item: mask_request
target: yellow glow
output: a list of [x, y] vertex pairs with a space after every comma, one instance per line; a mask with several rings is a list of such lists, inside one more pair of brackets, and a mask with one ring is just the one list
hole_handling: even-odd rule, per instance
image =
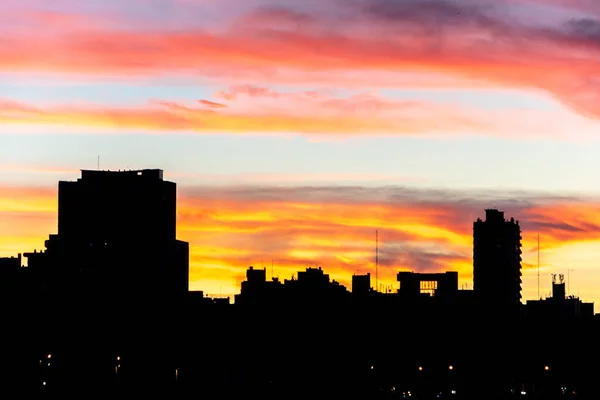
[[[404, 203], [383, 205], [366, 200], [358, 203], [298, 202], [294, 196], [266, 202], [226, 196], [217, 197], [183, 197], [178, 200], [178, 238], [190, 242], [190, 289], [231, 296], [238, 292], [248, 266], [261, 266], [263, 261], [270, 280], [272, 260], [274, 275], [284, 280], [309, 266], [321, 266], [326, 274], [350, 289], [352, 273], [375, 275], [374, 232], [379, 228], [379, 284], [385, 287], [397, 287], [397, 271], [419, 271], [425, 262], [437, 272], [449, 270], [458, 271], [460, 281], [472, 289], [472, 228], [469, 221], [452, 225], [451, 221], [462, 221], [459, 214], [441, 218], [442, 213], [435, 204], [416, 206]], [[552, 228], [542, 234], [541, 268], [542, 272], [541, 295], [545, 296], [550, 290], [550, 273], [561, 273], [569, 277], [570, 293], [580, 295], [585, 302], [600, 302], [595, 287], [600, 287], [600, 272], [596, 269], [600, 258], [600, 241], [584, 229], [590, 221], [600, 221], [600, 215], [581, 214], [576, 204], [544, 206], [522, 211], [518, 218], [525, 222], [530, 214], [536, 220], [542, 221], [546, 218], [557, 227], [565, 224], [581, 228], [579, 230]], [[35, 250], [43, 250], [48, 234], [56, 233], [57, 194], [55, 188], [2, 187], [0, 193], [0, 257], [8, 257]], [[536, 235], [524, 231], [523, 261], [525, 268], [537, 265]], [[523, 293], [525, 300], [537, 296], [537, 275], [526, 268], [523, 272]], [[587, 207], [590, 213], [599, 207]], [[407, 244], [411, 252], [401, 250]], [[562, 219], [555, 221], [557, 214]]]

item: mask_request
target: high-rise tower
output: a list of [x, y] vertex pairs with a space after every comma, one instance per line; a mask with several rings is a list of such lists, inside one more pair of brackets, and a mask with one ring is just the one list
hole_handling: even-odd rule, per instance
[[521, 304], [521, 230], [518, 222], [513, 219], [505, 220], [503, 212], [493, 209], [487, 209], [485, 222], [478, 218], [473, 227], [473, 268], [474, 290], [480, 301], [486, 304], [493, 305], [509, 306]]

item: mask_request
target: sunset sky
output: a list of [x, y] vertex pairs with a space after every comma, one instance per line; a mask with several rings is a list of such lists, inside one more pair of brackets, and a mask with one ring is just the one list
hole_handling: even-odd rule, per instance
[[375, 272], [375, 231], [379, 230], [379, 283], [397, 288], [396, 273], [401, 270], [428, 272], [459, 270], [461, 287], [472, 288], [472, 222], [488, 208], [499, 208], [520, 221], [523, 231], [523, 298], [537, 298], [537, 234], [541, 241], [541, 296], [550, 292], [551, 273], [570, 275], [569, 290], [586, 301], [600, 302], [600, 27], [600, 2], [594, 0], [95, 0], [1, 0], [0, 11], [0, 257], [43, 248], [47, 235], [57, 231], [57, 181], [77, 179], [83, 169], [107, 169], [163, 168], [166, 179], [178, 183], [178, 237], [190, 242], [190, 288], [210, 294], [236, 294], [248, 266], [264, 267], [283, 279], [316, 264], [349, 288], [352, 273]]

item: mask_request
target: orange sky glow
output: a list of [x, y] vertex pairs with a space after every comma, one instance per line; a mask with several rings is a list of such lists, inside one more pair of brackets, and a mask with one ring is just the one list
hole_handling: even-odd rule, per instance
[[[474, 209], [480, 201], [476, 198], [458, 200], [456, 192], [440, 195], [412, 191], [388, 193], [376, 188], [369, 194], [353, 198], [355, 188], [228, 188], [197, 188], [180, 193], [178, 212], [178, 237], [191, 243], [191, 289], [201, 289], [208, 293], [232, 295], [238, 291], [248, 265], [267, 268], [268, 275], [288, 279], [296, 272], [310, 266], [320, 266], [335, 279], [349, 287], [352, 273], [370, 273], [375, 281], [375, 229], [379, 231], [379, 282], [382, 288], [397, 289], [396, 272], [403, 270], [430, 272], [452, 270], [459, 271], [461, 288], [472, 288], [472, 223], [474, 218], [484, 217], [484, 209]], [[560, 199], [535, 199], [530, 202], [506, 206], [515, 210], [516, 214], [506, 213], [519, 219], [524, 231], [523, 238], [524, 280], [527, 284], [526, 297], [537, 297], [537, 231], [541, 231], [541, 256], [542, 294], [548, 294], [550, 273], [568, 273], [569, 258], [600, 245], [594, 234], [600, 232], [600, 203]], [[56, 188], [3, 187], [0, 193], [0, 232], [12, 232], [0, 238], [0, 256], [10, 256], [23, 251], [41, 250], [47, 235], [56, 231]], [[580, 290], [589, 298], [596, 294], [589, 289], [591, 280], [576, 282], [577, 274], [573, 272], [572, 289]], [[578, 272], [595, 269], [595, 259], [580, 258]]]

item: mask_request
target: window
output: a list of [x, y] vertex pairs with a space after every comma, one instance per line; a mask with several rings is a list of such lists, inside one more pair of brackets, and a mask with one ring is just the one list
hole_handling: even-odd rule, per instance
[[421, 281], [420, 284], [420, 293], [425, 294], [429, 294], [430, 296], [434, 296], [437, 289], [438, 283], [437, 281]]

